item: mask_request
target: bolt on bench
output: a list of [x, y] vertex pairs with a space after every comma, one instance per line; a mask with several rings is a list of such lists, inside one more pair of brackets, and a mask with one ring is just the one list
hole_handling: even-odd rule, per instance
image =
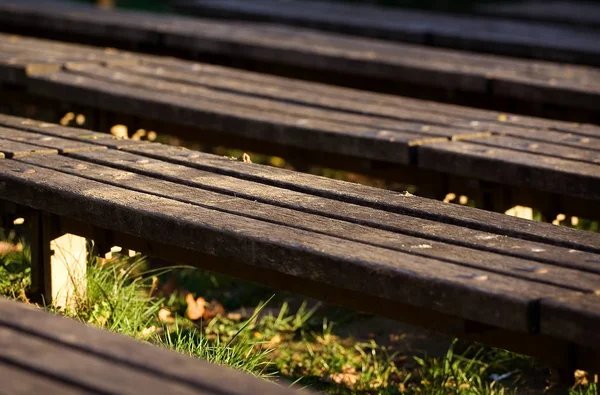
[[180, 60], [0, 34], [0, 84], [4, 84], [0, 107], [7, 112], [24, 114], [35, 104], [36, 116], [57, 122], [67, 111], [85, 114], [87, 126], [107, 133], [111, 126], [120, 123], [135, 129], [158, 130], [190, 141], [241, 148], [309, 162], [417, 185], [419, 195], [443, 199], [449, 191], [474, 199], [478, 207], [503, 212], [517, 205], [536, 207], [551, 221], [560, 213], [594, 219], [600, 216], [600, 127], [506, 114], [414, 99], [359, 91]]
[[119, 245], [156, 257], [192, 265], [478, 341], [534, 355], [562, 368], [598, 369], [600, 309], [600, 235], [507, 216], [380, 189], [249, 163], [162, 144], [116, 139], [110, 135], [2, 115], [0, 149], [6, 157], [0, 161], [0, 198], [5, 212], [25, 213], [40, 220], [33, 223], [37, 242], [32, 246], [34, 291], [51, 299], [55, 291], [69, 288], [63, 284], [54, 284], [49, 280], [59, 264], [82, 269], [74, 254], [50, 254], [52, 240], [68, 233], [92, 239], [105, 246]]

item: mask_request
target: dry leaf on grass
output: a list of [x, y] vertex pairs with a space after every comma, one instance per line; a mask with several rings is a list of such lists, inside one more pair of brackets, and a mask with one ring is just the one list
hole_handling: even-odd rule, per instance
[[206, 321], [210, 320], [218, 315], [224, 314], [224, 309], [221, 304], [214, 300], [209, 303], [206, 302], [204, 298], [200, 297], [196, 299], [194, 297], [191, 293], [186, 294], [187, 309], [186, 314], [188, 318], [194, 321], [202, 319]]
[[355, 369], [355, 368], [347, 365], [343, 367], [343, 373], [338, 373], [330, 374], [329, 377], [332, 381], [338, 384], [343, 384], [349, 387], [353, 387], [358, 380], [359, 376]]
[[195, 299], [191, 293], [186, 294], [187, 309], [186, 314], [188, 318], [195, 321], [203, 318], [205, 311], [205, 301], [202, 297]]
[[158, 313], [158, 317], [160, 322], [167, 324], [175, 323], [175, 319], [171, 311], [165, 308], [161, 308]]
[[238, 156], [237, 160], [246, 163], [252, 163], [250, 156], [246, 153], [244, 153], [239, 157]]

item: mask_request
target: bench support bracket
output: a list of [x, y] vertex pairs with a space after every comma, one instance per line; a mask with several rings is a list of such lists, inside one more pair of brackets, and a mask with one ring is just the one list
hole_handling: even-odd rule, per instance
[[85, 278], [87, 263], [87, 246], [85, 238], [67, 233], [61, 232], [58, 218], [49, 214], [31, 213], [29, 217], [31, 232], [31, 245], [32, 275], [31, 298], [40, 300], [46, 304], [53, 303], [56, 307], [65, 308], [71, 306], [76, 302], [77, 298], [84, 294], [86, 286]]

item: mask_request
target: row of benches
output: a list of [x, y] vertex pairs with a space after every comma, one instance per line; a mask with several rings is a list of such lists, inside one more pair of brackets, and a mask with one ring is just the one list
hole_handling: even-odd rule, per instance
[[180, 60], [0, 34], [0, 82], [10, 94], [0, 101], [5, 111], [23, 115], [32, 103], [38, 104], [38, 117], [46, 112], [48, 120], [57, 121], [67, 110], [85, 114], [88, 127], [106, 132], [117, 122], [134, 129], [147, 128], [192, 141], [248, 149], [405, 182], [419, 186], [419, 195], [442, 199], [449, 192], [466, 194], [480, 207], [503, 212], [518, 204], [534, 206], [552, 219], [560, 213], [600, 219], [598, 179], [600, 175], [600, 127], [512, 115], [407, 98], [358, 91]]
[[[33, 229], [32, 290], [50, 300], [70, 286], [52, 280], [59, 263], [75, 270], [78, 254], [51, 254], [62, 234], [73, 234], [95, 240], [100, 252], [115, 244], [153, 256], [204, 268], [539, 357], [559, 368], [599, 370], [600, 276], [600, 236], [394, 192], [244, 162], [160, 144], [118, 139], [109, 135], [0, 114], [0, 208], [3, 214], [26, 216]], [[67, 109], [83, 113], [93, 129], [106, 131], [116, 123], [158, 130], [199, 141], [239, 146], [290, 157], [312, 155], [316, 162], [407, 180], [406, 173], [418, 172], [409, 179], [437, 198], [452, 188], [469, 190], [483, 207], [503, 210], [521, 199], [544, 199], [544, 209], [598, 217], [600, 129], [595, 125], [567, 123], [359, 91], [174, 59], [0, 34], [0, 110], [24, 113], [34, 104], [40, 117], [55, 118]], [[287, 28], [225, 23], [145, 14], [97, 11], [89, 7], [1, 0], [0, 29], [183, 55], [229, 64], [313, 78], [325, 70], [323, 78], [365, 74], [369, 88], [378, 89], [375, 82], [398, 82], [398, 92], [434, 88], [429, 97], [469, 93], [472, 101], [500, 95], [539, 114], [558, 109], [558, 117], [597, 121], [597, 72], [594, 68], [529, 62], [354, 39]], [[165, 357], [174, 367], [158, 372], [159, 364], [141, 364], [164, 356], [159, 351], [36, 312], [45, 325], [36, 328], [31, 310], [0, 300], [0, 342], [7, 351], [0, 355], [0, 371], [25, 379], [8, 381], [14, 394], [57, 385], [74, 393], [140, 391], [134, 384], [143, 381], [151, 394], [174, 390], [185, 393], [289, 393], [282, 389], [202, 365], [179, 356]], [[106, 370], [106, 375], [86, 377], [86, 365]], [[26, 357], [22, 350], [44, 350], [39, 361]], [[488, 201], [501, 190], [500, 203]]]
[[[172, 55], [231, 66], [247, 68], [361, 88], [411, 95], [419, 97], [551, 117], [598, 123], [600, 110], [598, 71], [590, 67], [531, 61], [365, 39], [276, 25], [259, 25], [248, 22], [222, 22], [129, 11], [100, 10], [84, 4], [27, 1], [1, 0], [0, 5], [0, 30], [107, 46]], [[568, 41], [564, 48], [573, 48], [580, 38]], [[522, 40], [533, 35], [517, 33], [515, 39]], [[534, 43], [528, 45], [534, 54], [540, 50]], [[591, 40], [598, 53], [598, 40]], [[557, 38], [552, 40], [553, 45], [561, 41]], [[472, 29], [467, 29], [468, 36], [472, 36]], [[586, 51], [582, 57], [591, 58]]]
[[[119, 245], [172, 261], [177, 261], [395, 318], [550, 359], [558, 365], [595, 367], [597, 356], [600, 291], [600, 235], [524, 220], [461, 206], [305, 174], [248, 163], [162, 144], [116, 139], [108, 135], [1, 115], [3, 150], [7, 158], [0, 162], [0, 199], [50, 214], [52, 236], [43, 236], [44, 225], [38, 228], [44, 245], [59, 234], [70, 233], [92, 238], [105, 245]], [[36, 270], [38, 290], [51, 299], [51, 289], [46, 289], [49, 262], [33, 262], [41, 269]]]

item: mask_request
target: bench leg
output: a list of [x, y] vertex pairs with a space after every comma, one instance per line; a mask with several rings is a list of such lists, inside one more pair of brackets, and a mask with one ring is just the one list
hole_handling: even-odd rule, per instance
[[77, 297], [85, 291], [85, 278], [87, 263], [87, 247], [85, 238], [71, 234], [63, 234], [60, 230], [58, 220], [51, 215], [35, 213], [31, 215], [30, 224], [32, 232], [31, 237], [32, 282], [31, 287], [31, 298], [45, 304], [51, 303], [60, 308], [73, 307]]

